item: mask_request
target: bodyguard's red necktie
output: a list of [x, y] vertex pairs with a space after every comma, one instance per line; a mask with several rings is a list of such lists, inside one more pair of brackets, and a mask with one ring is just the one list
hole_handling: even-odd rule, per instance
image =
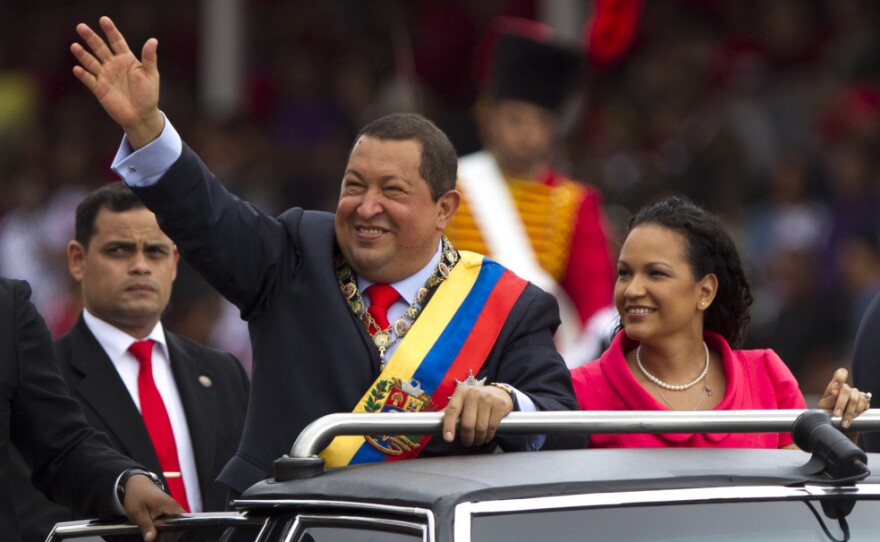
[[176, 444], [169, 417], [161, 396], [155, 384], [152, 373], [152, 352], [154, 340], [144, 340], [133, 343], [130, 347], [130, 351], [140, 363], [138, 378], [138, 389], [142, 416], [160, 462], [171, 495], [188, 513], [190, 510], [180, 468]]
[[401, 296], [391, 285], [377, 283], [366, 288], [364, 292], [368, 297], [370, 301], [370, 305], [367, 311], [372, 317], [378, 329], [371, 325], [368, 331], [371, 335], [375, 335], [379, 331], [387, 329], [390, 325], [387, 316], [387, 312], [390, 306], [394, 304]]

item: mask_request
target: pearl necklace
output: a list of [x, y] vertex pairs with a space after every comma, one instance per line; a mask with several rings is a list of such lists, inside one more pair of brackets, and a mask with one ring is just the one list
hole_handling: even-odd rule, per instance
[[703, 343], [705, 354], [705, 367], [699, 376], [695, 379], [687, 384], [681, 385], [675, 385], [669, 384], [661, 380], [647, 371], [643, 365], [640, 357], [641, 343], [636, 350], [636, 359], [637, 365], [640, 370], [647, 379], [656, 385], [671, 391], [683, 391], [692, 387], [702, 380], [708, 373], [710, 362], [710, 357], [708, 348], [704, 340]]

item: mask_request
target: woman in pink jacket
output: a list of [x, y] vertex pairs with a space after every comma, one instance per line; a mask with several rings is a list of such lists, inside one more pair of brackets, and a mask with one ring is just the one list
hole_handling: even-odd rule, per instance
[[[670, 197], [643, 209], [630, 222], [628, 233], [620, 253], [614, 299], [621, 323], [610, 347], [595, 361], [572, 370], [573, 385], [582, 410], [681, 410], [806, 409], [805, 400], [791, 371], [772, 350], [737, 350], [747, 326], [752, 295], [733, 242], [717, 217], [681, 197]], [[773, 448], [795, 447], [789, 433], [732, 434], [595, 434], [589, 447], [740, 447]], [[818, 405], [843, 418], [842, 425], [847, 428], [853, 418], [869, 407], [870, 396], [846, 384], [847, 370], [838, 368]]]

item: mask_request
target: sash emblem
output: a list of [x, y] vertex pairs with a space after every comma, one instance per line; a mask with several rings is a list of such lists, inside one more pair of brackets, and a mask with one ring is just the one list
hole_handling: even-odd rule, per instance
[[[431, 396], [421, 386], [417, 380], [404, 381], [398, 378], [378, 380], [373, 388], [364, 404], [364, 412], [417, 412], [434, 410]], [[364, 438], [374, 448], [387, 455], [398, 456], [411, 451], [419, 447], [422, 436], [390, 435], [369, 435]]]

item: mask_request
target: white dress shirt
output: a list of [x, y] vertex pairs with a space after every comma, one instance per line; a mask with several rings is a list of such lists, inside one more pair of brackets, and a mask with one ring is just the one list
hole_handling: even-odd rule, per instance
[[[188, 503], [192, 512], [202, 512], [202, 503], [192, 444], [183, 406], [172, 372], [167, 344], [162, 323], [158, 322], [146, 339], [154, 340], [152, 356], [153, 379], [165, 405], [172, 427]], [[139, 340], [84, 310], [83, 317], [86, 324], [104, 350], [116, 369], [136, 407], [141, 410], [137, 381], [141, 364], [129, 350], [130, 345]]]

